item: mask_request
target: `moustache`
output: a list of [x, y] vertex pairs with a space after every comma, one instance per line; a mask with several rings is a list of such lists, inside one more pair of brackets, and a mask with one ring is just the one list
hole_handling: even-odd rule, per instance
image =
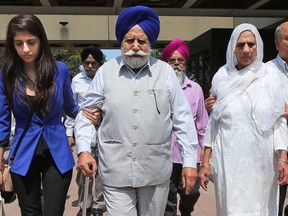
[[125, 56], [135, 56], [133, 55], [138, 56], [144, 57], [148, 55], [148, 53], [146, 52], [140, 51], [142, 50], [136, 51], [130, 50], [122, 54]]
[[185, 67], [183, 68], [178, 67], [180, 66], [176, 66], [172, 68], [175, 70], [173, 71], [178, 72], [185, 71]]

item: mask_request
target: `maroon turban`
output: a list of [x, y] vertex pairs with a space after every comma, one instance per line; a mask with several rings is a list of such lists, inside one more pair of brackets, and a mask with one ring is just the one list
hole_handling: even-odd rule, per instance
[[189, 50], [186, 44], [183, 40], [179, 39], [174, 39], [163, 49], [162, 56], [162, 60], [166, 62], [168, 62], [169, 59], [175, 51], [178, 51], [182, 56], [185, 60], [186, 64], [189, 60], [189, 56], [190, 56]]

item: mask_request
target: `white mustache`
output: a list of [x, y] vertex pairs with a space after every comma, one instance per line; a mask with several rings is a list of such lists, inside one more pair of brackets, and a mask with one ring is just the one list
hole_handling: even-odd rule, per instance
[[142, 56], [143, 57], [148, 55], [148, 53], [146, 52], [140, 51], [142, 50], [136, 51], [130, 50], [122, 54], [125, 56], [131, 56], [135, 55]]
[[185, 71], [185, 67], [183, 68], [181, 68], [177, 66], [173, 67], [173, 68], [175, 72]]

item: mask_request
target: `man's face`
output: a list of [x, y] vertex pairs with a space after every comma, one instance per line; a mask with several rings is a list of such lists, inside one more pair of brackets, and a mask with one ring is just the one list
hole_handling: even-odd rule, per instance
[[168, 60], [168, 63], [174, 70], [181, 85], [183, 83], [186, 76], [186, 63], [185, 58], [183, 58], [181, 54], [177, 51], [175, 51]]
[[150, 49], [150, 44], [147, 36], [140, 26], [136, 25], [135, 26], [131, 28], [127, 34], [125, 36], [122, 42], [121, 47], [123, 57], [126, 64], [133, 69], [138, 69], [144, 66], [148, 61]]
[[255, 37], [253, 33], [249, 31], [245, 31], [241, 33], [237, 41], [235, 49], [235, 53], [238, 63], [237, 67], [239, 71], [240, 70], [246, 67], [252, 63], [255, 59], [257, 55], [257, 48], [256, 41]]
[[100, 64], [91, 56], [93, 55], [88, 55], [88, 56], [83, 63], [84, 69], [88, 77], [93, 78], [96, 73], [96, 72], [100, 66]]
[[177, 51], [175, 51], [168, 60], [168, 64], [173, 68], [175, 69], [176, 68], [185, 72], [185, 68], [186, 64], [185, 58], [183, 58], [181, 54]]
[[281, 25], [281, 35], [280, 40], [276, 40], [275, 42], [276, 48], [278, 51], [281, 58], [287, 63], [288, 63], [288, 22], [286, 22]]

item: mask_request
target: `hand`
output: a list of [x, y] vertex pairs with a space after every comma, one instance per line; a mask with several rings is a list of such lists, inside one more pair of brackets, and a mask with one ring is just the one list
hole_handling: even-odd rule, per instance
[[97, 109], [82, 108], [82, 114], [94, 125], [99, 125], [101, 123], [102, 119], [102, 112], [101, 110], [96, 108]]
[[183, 187], [185, 188], [185, 192], [187, 195], [191, 192], [195, 185], [197, 178], [197, 172], [196, 168], [188, 167], [184, 167], [182, 170], [182, 179]]
[[76, 146], [75, 145], [75, 140], [73, 136], [68, 136], [67, 139], [68, 137], [68, 141], [70, 145], [70, 147]]
[[210, 95], [207, 99], [206, 97], [205, 103], [205, 107], [208, 113], [211, 113], [213, 110], [213, 105], [215, 104], [216, 100], [216, 96], [212, 96]]
[[207, 191], [208, 187], [207, 187], [208, 185], [211, 173], [210, 169], [210, 165], [209, 164], [205, 164], [201, 166], [201, 169], [199, 174], [200, 180], [200, 184], [202, 188], [206, 191]]
[[287, 163], [281, 160], [279, 160], [278, 163], [278, 183], [279, 185], [283, 185], [288, 184], [288, 167]]
[[96, 161], [92, 155], [91, 153], [87, 152], [81, 152], [79, 155], [77, 167], [82, 170], [82, 173], [86, 176], [91, 176], [92, 174], [95, 175], [97, 170], [97, 165]]
[[288, 105], [286, 103], [285, 106], [285, 111], [283, 115], [281, 115], [287, 119], [288, 119]]

